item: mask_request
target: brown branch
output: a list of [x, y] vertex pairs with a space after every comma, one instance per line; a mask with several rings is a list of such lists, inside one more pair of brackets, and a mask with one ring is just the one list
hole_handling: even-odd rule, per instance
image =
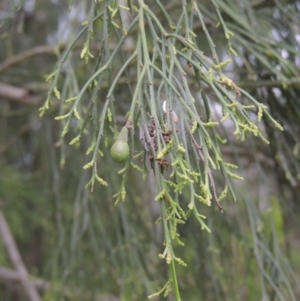
[[[21, 280], [20, 277], [19, 273], [16, 271], [8, 268], [2, 267], [0, 267], [0, 278], [1, 278], [5, 281], [6, 281], [10, 282], [15, 281], [19, 282]], [[50, 282], [46, 281], [42, 279], [36, 278], [31, 278], [30, 276], [30, 282], [37, 288], [41, 290], [47, 290], [49, 289], [51, 285]]]
[[5, 217], [0, 210], [0, 234], [2, 238], [3, 243], [12, 264], [16, 270], [19, 275], [19, 278], [22, 285], [27, 294], [30, 301], [40, 301], [40, 297], [38, 293], [37, 288], [32, 284], [28, 278], [28, 273], [26, 268], [23, 262], [20, 254], [16, 244], [10, 230], [9, 226], [6, 221]]
[[16, 87], [9, 84], [3, 83], [0, 82], [0, 98], [4, 98], [12, 100], [21, 104], [28, 105], [36, 105], [40, 103], [41, 101], [41, 96], [36, 95], [32, 95], [29, 93], [31, 92], [26, 89], [20, 87]]
[[[47, 46], [43, 45], [45, 46], [38, 46], [23, 52], [10, 58], [9, 58], [2, 63], [0, 65], [0, 72], [2, 72], [6, 69], [10, 68], [10, 67], [37, 55], [51, 54], [55, 54], [55, 49], [57, 49], [57, 46]], [[62, 50], [65, 46], [61, 44], [58, 47], [59, 50]]]

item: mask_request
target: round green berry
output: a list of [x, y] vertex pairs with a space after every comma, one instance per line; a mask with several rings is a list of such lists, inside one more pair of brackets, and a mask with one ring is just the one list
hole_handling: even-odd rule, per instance
[[113, 160], [118, 163], [121, 163], [127, 160], [129, 156], [130, 152], [128, 143], [126, 141], [122, 140], [116, 140], [114, 144], [112, 146], [110, 152], [110, 154]]

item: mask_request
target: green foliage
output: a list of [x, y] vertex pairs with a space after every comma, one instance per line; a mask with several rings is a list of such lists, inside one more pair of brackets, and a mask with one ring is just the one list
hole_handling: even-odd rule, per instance
[[[61, 63], [53, 74], [52, 84], [45, 105], [40, 109], [42, 116], [49, 107], [52, 93], [61, 101], [61, 114], [55, 120], [66, 120], [63, 127], [62, 138], [68, 131], [71, 119], [75, 117], [79, 122], [79, 134], [69, 144], [79, 144], [82, 134], [90, 122], [92, 127], [98, 118], [100, 123], [93, 128], [96, 138], [92, 159], [83, 169], [93, 168], [92, 177], [88, 185], [93, 191], [94, 179], [101, 179], [100, 183], [106, 183], [96, 172], [101, 161], [97, 153], [106, 146], [101, 146], [101, 140], [109, 134], [105, 129], [109, 123], [116, 124], [114, 97], [115, 90], [119, 79], [124, 73], [128, 81], [129, 68], [135, 62], [137, 84], [133, 93], [125, 129], [132, 130], [138, 126], [143, 133], [141, 138], [144, 142], [144, 147], [155, 175], [155, 185], [158, 192], [155, 200], [160, 202], [162, 221], [165, 239], [165, 251], [160, 255], [170, 266], [170, 279], [160, 293], [170, 292], [170, 285], [174, 288], [176, 301], [180, 299], [174, 262], [185, 265], [183, 261], [174, 254], [173, 247], [173, 240], [181, 244], [176, 226], [185, 222], [189, 215], [193, 214], [200, 223], [202, 228], [210, 231], [204, 221], [205, 217], [199, 213], [198, 208], [195, 204], [195, 198], [210, 207], [212, 199], [222, 212], [222, 208], [219, 203], [212, 170], [219, 170], [224, 178], [224, 188], [220, 198], [225, 198], [228, 188], [234, 200], [235, 198], [229, 178], [242, 180], [243, 178], [228, 170], [232, 165], [225, 162], [218, 140], [212, 140], [216, 134], [215, 127], [220, 123], [210, 120], [206, 124], [202, 121], [195, 104], [195, 99], [187, 81], [182, 59], [193, 69], [193, 75], [201, 88], [204, 83], [215, 93], [218, 101], [223, 108], [223, 117], [230, 116], [235, 126], [235, 135], [243, 140], [250, 133], [266, 140], [257, 125], [253, 123], [247, 111], [249, 109], [257, 109], [259, 121], [262, 117], [263, 113], [282, 130], [281, 126], [267, 113], [267, 107], [238, 87], [233, 80], [227, 77], [222, 71], [231, 61], [230, 53], [237, 55], [230, 41], [234, 34], [227, 27], [215, 2], [211, 1], [215, 11], [215, 15], [224, 32], [230, 57], [224, 62], [220, 62], [211, 37], [204, 22], [200, 5], [195, 1], [192, 6], [182, 2], [183, 11], [176, 24], [161, 6], [160, 7], [169, 20], [171, 31], [167, 31], [162, 23], [144, 2], [140, 0], [139, 7], [135, 7], [136, 16], [126, 30], [120, 11], [123, 7], [118, 3], [103, 5], [92, 2], [88, 21], [83, 24], [84, 28], [62, 55], [61, 62], [68, 60], [73, 47], [82, 33], [87, 29], [87, 37], [80, 55], [87, 63], [94, 58], [90, 51], [90, 44], [94, 21], [99, 18], [103, 21], [103, 28], [98, 29], [102, 36], [103, 45], [98, 55], [97, 68], [78, 93], [74, 90], [71, 78], [66, 76], [62, 98], [57, 86], [62, 64]], [[124, 48], [127, 37], [135, 27], [138, 31], [136, 43], [131, 50], [132, 54], [119, 69], [115, 62], [116, 56], [120, 51], [125, 59]], [[193, 30], [195, 21], [197, 16], [205, 32], [213, 59], [203, 54], [198, 46], [197, 36]], [[104, 105], [99, 113], [94, 98], [106, 79], [109, 83]], [[126, 164], [120, 192], [115, 195], [117, 202], [126, 198], [126, 173], [131, 164]], [[89, 87], [93, 90], [89, 102], [89, 112], [84, 112], [83, 95]], [[205, 106], [207, 115], [211, 115], [212, 105], [202, 94], [198, 101]], [[190, 191], [190, 201], [187, 207], [180, 200], [180, 196], [185, 190]], [[117, 162], [131, 160], [127, 155]], [[115, 39], [116, 44], [112, 53], [110, 49]], [[244, 101], [250, 101], [251, 105], [243, 105]], [[154, 85], [155, 78], [159, 80], [159, 85]], [[162, 97], [166, 99], [162, 105], [161, 101]], [[114, 19], [119, 11], [118, 20]], [[69, 103], [72, 98], [71, 106], [63, 103]], [[193, 166], [190, 161], [198, 162]], [[112, 79], [112, 72], [117, 75]], [[241, 94], [246, 99], [240, 100]], [[78, 112], [83, 112], [83, 119], [80, 123], [82, 113]], [[69, 76], [74, 77], [71, 71]]]

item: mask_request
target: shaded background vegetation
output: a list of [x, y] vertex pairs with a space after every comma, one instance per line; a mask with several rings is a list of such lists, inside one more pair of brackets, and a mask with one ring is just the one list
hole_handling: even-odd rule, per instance
[[[161, 226], [154, 223], [160, 215], [159, 205], [154, 200], [156, 193], [151, 173], [144, 182], [139, 172], [131, 169], [128, 177], [126, 201], [115, 207], [112, 195], [118, 191], [121, 181], [117, 173], [120, 168], [109, 159], [108, 148], [104, 154], [107, 159], [98, 171], [109, 185], [105, 187], [96, 185], [93, 193], [84, 188], [91, 174], [82, 168], [87, 162], [85, 154], [90, 145], [92, 134], [88, 132], [78, 149], [61, 143], [62, 125], [53, 118], [60, 114], [59, 100], [52, 98], [53, 105], [41, 119], [37, 108], [42, 106], [50, 86], [45, 81], [45, 76], [51, 73], [70, 36], [79, 30], [88, 13], [92, 1], [74, 1], [74, 6], [81, 10], [69, 9], [68, 1], [7, 1], [0, 3], [1, 40], [0, 60], [0, 205], [31, 279], [44, 279], [39, 294], [46, 300], [146, 300], [148, 296], [161, 288], [167, 280], [168, 267], [157, 255], [163, 251], [163, 235]], [[187, 263], [187, 267], [178, 266], [177, 275], [183, 300], [296, 300], [300, 299], [299, 282], [300, 263], [299, 226], [300, 158], [300, 80], [299, 75], [300, 1], [218, 1], [228, 28], [235, 33], [232, 43], [238, 54], [224, 72], [254, 97], [268, 106], [272, 115], [284, 128], [283, 132], [278, 131], [264, 118], [261, 127], [270, 142], [270, 146], [252, 137], [243, 142], [235, 140], [230, 122], [218, 130], [229, 140], [222, 148], [227, 159], [238, 164], [244, 181], [234, 183], [238, 203], [227, 200], [222, 202], [223, 215], [214, 206], [202, 209], [212, 233], [202, 231], [200, 225], [191, 218], [178, 228], [185, 246], [176, 246], [176, 253]], [[0, 270], [0, 299], [10, 301], [29, 300], [20, 281], [9, 276], [8, 270]], [[201, 1], [207, 25], [213, 38], [219, 57], [226, 57], [226, 40], [216, 25], [217, 21], [211, 11], [210, 1]], [[116, 114], [119, 128], [124, 125], [131, 98], [125, 77], [121, 79], [114, 94], [118, 101]], [[85, 83], [94, 66], [93, 60], [86, 64], [79, 57], [84, 41], [83, 37], [75, 46], [73, 66], [79, 88]], [[0, 267], [15, 270], [4, 243], [0, 239]], [[207, 54], [209, 50], [200, 23], [194, 29], [202, 51]], [[181, 13], [181, 1], [168, 1], [164, 8], [174, 16]], [[147, 1], [161, 20], [164, 16], [155, 1]], [[96, 35], [91, 44], [91, 52], [95, 52], [102, 47]], [[75, 136], [76, 124], [73, 124], [65, 139], [69, 142]], [[98, 97], [100, 104], [104, 102], [107, 90], [104, 86]], [[197, 95], [198, 86], [190, 75], [190, 86]], [[129, 56], [135, 42], [134, 38], [124, 51]], [[248, 30], [242, 26], [243, 18], [248, 20], [252, 27]], [[204, 120], [208, 118], [204, 108], [199, 106]], [[213, 117], [220, 115], [220, 108], [216, 105]], [[184, 193], [181, 198], [188, 204], [189, 195]], [[107, 143], [111, 146], [114, 136], [107, 136]], [[208, 91], [208, 96], [213, 103], [215, 96]], [[100, 22], [95, 25], [94, 31], [102, 27]], [[85, 97], [88, 102], [91, 92], [87, 91]], [[137, 143], [134, 152], [143, 148]], [[121, 55], [115, 59], [122, 65]], [[171, 292], [167, 300], [175, 300]], [[57, 85], [63, 87], [63, 79]]]

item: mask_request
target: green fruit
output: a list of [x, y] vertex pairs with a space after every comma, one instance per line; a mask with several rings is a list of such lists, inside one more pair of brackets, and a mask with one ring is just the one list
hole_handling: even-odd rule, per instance
[[114, 144], [112, 146], [110, 152], [110, 154], [113, 160], [118, 163], [121, 163], [127, 160], [129, 156], [130, 150], [129, 151], [129, 146], [127, 142], [123, 140], [116, 140]]
[[128, 136], [128, 129], [124, 126], [118, 136], [115, 142], [112, 146], [110, 152], [112, 158], [115, 162], [120, 163], [121, 163], [127, 160], [129, 156], [130, 150], [129, 151], [129, 146], [127, 142]]

